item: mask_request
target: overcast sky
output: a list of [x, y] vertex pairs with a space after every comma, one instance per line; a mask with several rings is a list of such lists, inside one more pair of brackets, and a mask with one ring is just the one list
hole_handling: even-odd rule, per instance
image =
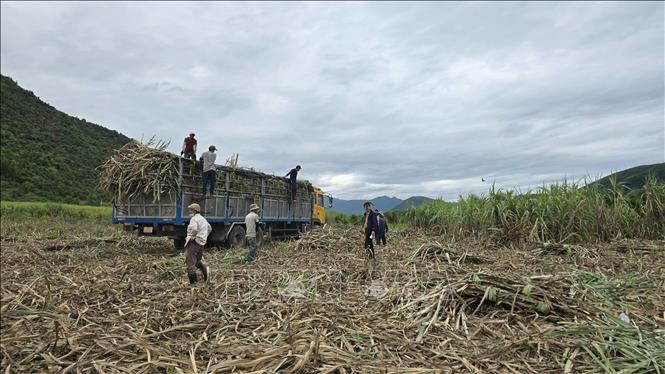
[[281, 175], [299, 163], [303, 166], [300, 176], [344, 199], [386, 195], [404, 198], [415, 195], [453, 199], [460, 194], [486, 192], [492, 180], [500, 187], [524, 189], [562, 178], [596, 177], [637, 165], [665, 162], [664, 85], [664, 2], [552, 3], [432, 3], [336, 3], [229, 3], [121, 2], [25, 3], [1, 2], [1, 71], [60, 110], [139, 139], [154, 136], [171, 142], [170, 149], [178, 154], [184, 136], [195, 131], [201, 148], [216, 144], [220, 160], [239, 152], [241, 165]]

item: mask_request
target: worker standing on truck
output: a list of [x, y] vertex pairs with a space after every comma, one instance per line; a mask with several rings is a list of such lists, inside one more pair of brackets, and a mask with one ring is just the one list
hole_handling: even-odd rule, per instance
[[209, 184], [210, 190], [210, 195], [213, 195], [216, 182], [216, 169], [215, 164], [216, 156], [215, 152], [217, 148], [213, 145], [209, 146], [209, 151], [203, 153], [200, 159], [203, 163], [203, 172], [202, 176], [203, 182], [203, 195], [206, 196], [206, 189]]
[[245, 258], [245, 261], [249, 262], [254, 260], [256, 256], [256, 251], [257, 245], [256, 241], [257, 231], [259, 220], [258, 212], [260, 211], [260, 207], [256, 204], [250, 204], [250, 212], [246, 215], [245, 220], [247, 251]]
[[294, 203], [296, 201], [297, 183], [297, 175], [300, 170], [301, 170], [301, 166], [297, 165], [294, 169], [290, 169], [292, 170], [284, 176], [286, 177], [290, 177], [290, 191], [291, 199]]
[[197, 140], [193, 137], [195, 137], [195, 133], [191, 133], [190, 132], [189, 137], [185, 138], [183, 144], [181, 152], [181, 156], [184, 156], [184, 158], [189, 158], [193, 160], [196, 160], [196, 156]]
[[368, 255], [370, 259], [375, 259], [375, 254], [373, 240], [376, 235], [377, 227], [377, 218], [375, 212], [371, 208], [371, 202], [367, 201], [363, 205], [365, 209], [364, 225], [363, 227], [365, 235], [364, 248], [368, 251]]
[[186, 265], [187, 272], [190, 284], [197, 283], [197, 275], [196, 271], [197, 267], [203, 274], [204, 282], [209, 282], [210, 272], [209, 267], [201, 261], [204, 247], [207, 241], [208, 236], [212, 230], [211, 226], [207, 221], [200, 213], [201, 209], [199, 204], [194, 203], [188, 206], [188, 211], [191, 217], [187, 230], [187, 235], [185, 243]]

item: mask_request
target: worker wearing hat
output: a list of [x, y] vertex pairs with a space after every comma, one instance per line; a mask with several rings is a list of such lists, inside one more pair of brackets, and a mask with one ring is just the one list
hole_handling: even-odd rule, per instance
[[196, 268], [198, 268], [203, 274], [204, 281], [208, 282], [210, 278], [210, 272], [209, 268], [202, 260], [203, 249], [207, 241], [208, 236], [212, 230], [211, 226], [204, 217], [200, 214], [201, 209], [199, 204], [193, 203], [188, 206], [188, 211], [191, 217], [187, 230], [187, 235], [185, 243], [187, 273], [190, 284], [197, 283], [197, 277]]
[[249, 262], [254, 260], [256, 256], [256, 252], [257, 244], [256, 242], [257, 230], [259, 223], [259, 219], [258, 212], [260, 211], [260, 207], [256, 204], [251, 204], [249, 208], [250, 212], [246, 215], [245, 220], [247, 251], [245, 258], [245, 261]]
[[205, 197], [207, 188], [209, 185], [210, 194], [213, 196], [216, 182], [216, 165], [215, 167], [216, 153], [215, 155], [216, 148], [214, 145], [210, 145], [208, 151], [203, 153], [200, 159], [203, 163], [203, 172], [202, 176], [203, 184], [203, 194]]
[[193, 160], [196, 160], [196, 155], [197, 141], [194, 137], [196, 136], [193, 132], [189, 134], [189, 137], [185, 138], [183, 144], [181, 152], [181, 156], [184, 156], [184, 158], [189, 158]]

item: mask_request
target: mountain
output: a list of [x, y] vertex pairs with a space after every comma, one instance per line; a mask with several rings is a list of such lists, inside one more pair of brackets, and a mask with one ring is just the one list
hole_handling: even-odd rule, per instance
[[414, 207], [417, 207], [424, 203], [428, 201], [431, 201], [432, 199], [427, 197], [421, 196], [412, 196], [402, 202], [398, 205], [392, 208], [391, 211], [400, 211], [407, 210]]
[[601, 185], [605, 187], [611, 187], [611, 179], [616, 177], [617, 184], [621, 185], [631, 190], [642, 188], [645, 183], [646, 178], [650, 175], [652, 175], [660, 182], [665, 182], [665, 163], [657, 163], [659, 164], [644, 165], [638, 166], [614, 173], [598, 180], [592, 183]]
[[[355, 214], [356, 215], [360, 215], [364, 213], [363, 203], [368, 200], [349, 200], [335, 199], [331, 210], [340, 212], [349, 215]], [[373, 209], [378, 209], [383, 212], [389, 211], [404, 201], [395, 197], [381, 196], [370, 200], [373, 204]]]
[[102, 200], [108, 200], [107, 196], [97, 191], [99, 171], [95, 169], [108, 159], [114, 150], [128, 143], [131, 139], [117, 132], [61, 112], [43, 101], [33, 93], [22, 88], [12, 79], [2, 74], [0, 84], [0, 146], [2, 150], [0, 157], [0, 199], [8, 200], [57, 201], [71, 203], [97, 204]]

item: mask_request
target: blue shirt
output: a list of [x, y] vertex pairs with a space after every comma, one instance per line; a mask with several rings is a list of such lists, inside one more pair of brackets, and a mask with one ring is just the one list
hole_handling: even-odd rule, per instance
[[292, 169], [286, 176], [290, 176], [290, 180], [292, 184], [296, 182], [298, 172], [296, 168]]

